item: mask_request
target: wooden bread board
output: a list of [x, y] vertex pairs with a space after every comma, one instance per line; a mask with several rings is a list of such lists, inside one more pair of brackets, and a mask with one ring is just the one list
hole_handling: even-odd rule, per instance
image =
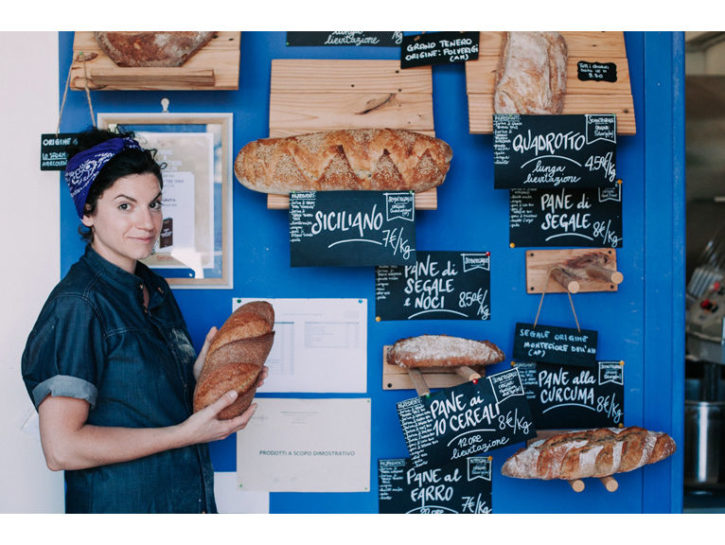
[[238, 90], [241, 32], [218, 31], [211, 41], [193, 55], [180, 67], [119, 67], [106, 55], [96, 42], [92, 32], [74, 32], [73, 61], [71, 66], [70, 87], [75, 90], [83, 90], [86, 86], [92, 90]]
[[[408, 373], [408, 370], [397, 365], [388, 363], [388, 351], [393, 347], [390, 345], [383, 346], [383, 381], [382, 386], [383, 390], [387, 390], [416, 389]], [[430, 367], [428, 368], [419, 368], [427, 386], [430, 388], [443, 388], [456, 386], [468, 381], [467, 379], [457, 373], [455, 368], [449, 367]], [[481, 377], [485, 377], [485, 366], [478, 366], [473, 368]]]
[[[397, 60], [274, 59], [271, 65], [269, 137], [284, 137], [313, 132], [341, 129], [364, 128], [383, 128], [406, 129], [435, 136], [433, 111], [431, 66], [402, 70]], [[436, 188], [416, 194], [416, 209], [437, 209]], [[288, 195], [270, 195], [266, 203], [269, 209], [285, 209], [289, 207]]]
[[[526, 289], [528, 294], [553, 293], [566, 293], [566, 289], [557, 282], [553, 277], [549, 276], [548, 285], [545, 285], [549, 270], [554, 266], [563, 264], [570, 259], [595, 252], [605, 252], [610, 261], [602, 267], [617, 272], [616, 251], [613, 249], [603, 248], [605, 249], [588, 248], [584, 249], [552, 250], [526, 250]], [[577, 279], [579, 286], [579, 292], [618, 292], [618, 284], [611, 282], [594, 279]]]
[[[623, 32], [561, 32], [566, 41], [568, 50], [567, 85], [563, 114], [612, 113], [617, 115], [617, 134], [636, 134], [634, 108]], [[493, 133], [493, 100], [496, 72], [502, 52], [504, 32], [480, 32], [479, 60], [466, 62], [466, 86], [469, 108], [469, 132], [477, 134]], [[581, 81], [577, 75], [577, 63], [580, 61], [616, 64], [617, 81]]]

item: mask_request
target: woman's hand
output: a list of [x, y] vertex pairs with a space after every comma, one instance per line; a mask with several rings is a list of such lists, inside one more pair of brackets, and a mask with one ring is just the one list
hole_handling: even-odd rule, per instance
[[183, 433], [185, 445], [215, 441], [224, 439], [233, 433], [245, 428], [247, 424], [256, 410], [257, 405], [253, 403], [244, 413], [231, 419], [220, 420], [217, 415], [225, 408], [233, 403], [238, 396], [236, 391], [230, 390], [215, 402], [190, 416], [187, 420], [180, 424], [179, 428]]
[[193, 366], [193, 376], [197, 381], [202, 368], [211, 343], [213, 339], [217, 332], [217, 327], [212, 327], [207, 334], [203, 345]]

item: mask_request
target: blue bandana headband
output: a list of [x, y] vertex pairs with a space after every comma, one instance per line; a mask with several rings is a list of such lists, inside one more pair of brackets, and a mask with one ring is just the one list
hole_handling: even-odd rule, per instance
[[65, 171], [65, 179], [73, 199], [78, 216], [82, 219], [86, 200], [90, 187], [100, 171], [113, 157], [122, 151], [129, 149], [143, 149], [134, 139], [127, 137], [116, 137], [76, 154], [68, 161]]

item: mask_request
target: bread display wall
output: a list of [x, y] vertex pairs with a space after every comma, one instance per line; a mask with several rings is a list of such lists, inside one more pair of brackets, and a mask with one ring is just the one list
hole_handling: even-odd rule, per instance
[[528, 447], [521, 449], [506, 461], [502, 468], [502, 474], [511, 477], [526, 479], [559, 479], [572, 480], [593, 477], [606, 477], [616, 473], [632, 471], [645, 465], [659, 462], [675, 452], [676, 446], [673, 439], [665, 433], [649, 431], [638, 426], [623, 428], [601, 428], [556, 434], [546, 439], [542, 439], [532, 442]]
[[563, 110], [566, 91], [568, 54], [566, 42], [559, 32], [507, 32], [504, 37], [502, 53], [497, 71], [494, 95], [494, 113], [543, 114], [560, 114]]
[[268, 302], [254, 301], [241, 306], [228, 318], [219, 330], [211, 343], [194, 392], [193, 404], [195, 413], [217, 400], [224, 394], [232, 389], [236, 390], [238, 397], [235, 402], [219, 413], [219, 418], [228, 419], [240, 415], [249, 407], [256, 391], [256, 383], [274, 341], [274, 309]]
[[407, 368], [471, 366], [489, 365], [503, 361], [505, 357], [504, 353], [494, 344], [488, 341], [480, 341], [445, 335], [423, 335], [399, 340], [392, 346], [388, 354], [388, 363]]
[[416, 132], [400, 129], [343, 129], [279, 138], [260, 139], [246, 144], [237, 156], [234, 167], [237, 178], [247, 188], [264, 193], [287, 194], [293, 191], [324, 190], [401, 190], [424, 191], [440, 185], [446, 176], [452, 156], [451, 147], [442, 140]]
[[177, 67], [182, 65], [200, 49], [206, 45], [214, 36], [214, 32], [183, 31], [179, 32], [155, 32], [145, 31], [135, 32], [113, 31], [92, 33], [101, 49], [120, 67]]

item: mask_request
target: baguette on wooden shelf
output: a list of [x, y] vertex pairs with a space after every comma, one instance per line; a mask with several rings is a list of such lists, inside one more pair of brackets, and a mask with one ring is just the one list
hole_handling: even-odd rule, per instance
[[424, 191], [442, 184], [447, 173], [452, 156], [450, 146], [442, 140], [426, 135], [402, 129], [342, 129], [287, 137], [262, 139], [251, 142], [244, 146], [237, 156], [234, 167], [237, 179], [247, 188], [264, 193], [288, 194], [292, 191], [345, 190], [399, 190]]

